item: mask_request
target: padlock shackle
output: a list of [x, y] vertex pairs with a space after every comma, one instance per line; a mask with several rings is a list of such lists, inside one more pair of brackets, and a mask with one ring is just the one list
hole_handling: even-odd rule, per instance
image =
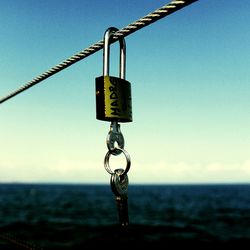
[[[104, 38], [103, 60], [103, 74], [104, 76], [108, 76], [109, 74], [110, 56], [110, 46], [113, 34], [117, 31], [118, 31], [118, 29], [114, 27], [110, 27], [105, 31]], [[119, 38], [120, 50], [120, 67], [119, 76], [121, 79], [125, 79], [126, 57], [126, 46], [125, 39], [123, 38]]]

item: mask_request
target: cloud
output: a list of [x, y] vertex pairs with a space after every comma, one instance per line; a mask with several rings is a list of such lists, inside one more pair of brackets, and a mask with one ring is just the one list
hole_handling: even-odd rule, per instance
[[95, 162], [85, 162], [78, 160], [60, 160], [60, 161], [48, 164], [47, 162], [40, 161], [39, 163], [35, 163], [29, 162], [28, 164], [20, 162], [19, 165], [8, 162], [0, 162], [0, 181], [3, 182], [62, 182], [85, 183], [106, 182], [110, 175], [106, 173], [106, 172], [102, 164]]
[[240, 164], [234, 164], [215, 162], [210, 163], [206, 164], [195, 163], [177, 162], [175, 163], [159, 162], [152, 164], [135, 164], [134, 168], [131, 168], [130, 174], [134, 182], [169, 183], [219, 183], [246, 182], [250, 182], [250, 159]]
[[245, 172], [246, 175], [250, 176], [250, 160], [246, 161], [243, 165], [242, 163], [241, 169], [244, 173]]
[[[178, 162], [171, 163], [162, 161], [147, 163], [133, 161], [128, 175], [130, 183], [166, 183], [222, 183], [245, 182], [250, 182], [250, 160], [247, 160], [242, 163], [232, 164], [220, 162], [213, 162], [205, 164], [198, 163]], [[98, 161], [88, 161], [84, 162], [79, 159], [69, 159], [67, 160], [60, 160], [56, 162], [48, 164], [46, 161], [40, 161], [39, 164], [30, 162], [26, 164], [19, 163], [19, 165], [14, 165], [10, 162], [0, 162], [0, 181], [5, 182], [12, 182], [16, 181], [21, 182], [58, 182], [81, 183], [109, 183], [111, 175], [106, 172], [102, 162]], [[111, 166], [112, 170], [117, 165], [112, 162]]]

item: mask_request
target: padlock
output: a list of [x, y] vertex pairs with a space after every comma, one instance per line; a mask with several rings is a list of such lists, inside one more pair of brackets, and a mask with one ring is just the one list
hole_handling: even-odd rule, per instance
[[96, 80], [96, 118], [100, 120], [115, 122], [132, 122], [132, 109], [131, 88], [131, 84], [125, 78], [126, 56], [126, 46], [124, 38], [119, 38], [120, 50], [120, 68], [119, 77], [109, 76], [110, 49], [110, 44], [112, 40], [113, 34], [119, 29], [111, 27], [106, 30], [104, 37], [103, 60], [103, 76], [97, 77]]

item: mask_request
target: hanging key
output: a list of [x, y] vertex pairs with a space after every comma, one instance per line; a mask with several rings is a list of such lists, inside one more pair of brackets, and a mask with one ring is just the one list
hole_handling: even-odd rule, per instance
[[128, 198], [127, 194], [128, 188], [128, 177], [126, 173], [124, 176], [124, 170], [122, 169], [116, 169], [112, 175], [111, 176], [110, 184], [111, 182], [111, 188], [115, 196], [116, 204], [118, 212], [119, 220], [121, 227], [125, 227], [129, 225], [128, 206]]
[[[121, 226], [125, 227], [129, 225], [128, 210], [128, 199], [127, 195], [128, 183], [128, 178], [127, 174], [130, 168], [130, 163], [131, 163], [129, 154], [124, 150], [124, 138], [121, 132], [119, 122], [132, 122], [132, 109], [131, 88], [131, 84], [125, 78], [126, 54], [126, 48], [125, 39], [121, 37], [115, 37], [114, 35], [118, 30], [117, 28], [111, 27], [106, 30], [104, 37], [103, 60], [103, 75], [96, 78], [96, 118], [100, 120], [111, 122], [110, 129], [106, 139], [108, 150], [104, 160], [104, 166], [108, 173], [111, 174], [111, 188], [115, 196], [118, 211], [119, 219]], [[115, 39], [119, 41], [120, 49], [120, 60], [119, 77], [109, 76], [110, 53], [110, 44], [116, 41]], [[127, 162], [125, 169], [118, 169], [113, 172], [109, 165], [109, 159], [111, 155], [116, 156], [122, 153], [125, 155]]]

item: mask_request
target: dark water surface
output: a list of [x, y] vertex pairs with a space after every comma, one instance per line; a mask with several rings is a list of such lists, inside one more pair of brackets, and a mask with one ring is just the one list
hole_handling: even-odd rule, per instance
[[0, 249], [33, 249], [37, 248], [50, 249], [86, 249], [98, 247], [106, 247], [114, 249], [124, 249], [130, 247], [152, 247], [174, 249], [180, 246], [202, 246], [203, 249], [213, 245], [231, 247], [235, 249], [240, 245], [247, 244], [249, 247], [250, 239], [250, 185], [130, 185], [128, 190], [129, 200], [128, 199], [130, 225], [125, 231], [118, 226], [118, 219], [114, 197], [109, 185], [73, 185], [21, 184], [0, 184]]

